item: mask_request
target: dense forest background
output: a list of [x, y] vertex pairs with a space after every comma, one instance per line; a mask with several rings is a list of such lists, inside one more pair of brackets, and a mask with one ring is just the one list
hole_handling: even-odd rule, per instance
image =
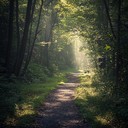
[[[102, 114], [111, 128], [124, 128], [128, 127], [128, 77], [128, 0], [54, 0], [0, 0], [0, 82], [0, 108], [1, 106], [0, 121], [1, 124], [15, 115], [15, 104], [22, 99], [16, 95], [21, 91], [16, 87], [17, 82], [28, 83], [33, 83], [46, 82], [48, 78], [53, 77], [55, 73], [61, 70], [74, 69], [79, 69], [85, 72], [94, 72], [93, 81], [95, 84], [100, 86], [99, 91], [102, 98], [100, 100], [102, 104], [107, 106], [106, 111]], [[13, 95], [16, 99], [7, 99]], [[11, 123], [15, 123], [11, 119]], [[109, 115], [108, 117], [104, 115]]]

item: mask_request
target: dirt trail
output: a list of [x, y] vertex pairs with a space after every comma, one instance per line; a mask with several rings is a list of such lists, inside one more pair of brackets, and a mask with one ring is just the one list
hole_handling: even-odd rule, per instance
[[37, 119], [37, 124], [43, 128], [89, 128], [88, 124], [87, 123], [83, 123], [83, 121], [80, 117], [78, 113], [77, 107], [75, 106], [74, 101], [74, 90], [78, 85], [79, 87], [79, 81], [77, 77], [80, 74], [76, 73], [73, 73], [67, 76], [68, 80], [68, 82], [63, 85], [61, 85], [49, 95], [46, 101], [42, 107], [39, 111], [38, 114], [39, 112]]

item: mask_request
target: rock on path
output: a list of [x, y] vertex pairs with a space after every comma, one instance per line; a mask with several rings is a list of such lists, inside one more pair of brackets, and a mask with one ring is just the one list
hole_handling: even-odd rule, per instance
[[40, 108], [38, 112], [38, 116], [36, 120], [37, 124], [42, 128], [88, 128], [90, 127], [86, 124], [88, 123], [83, 123], [83, 121], [80, 117], [78, 113], [77, 107], [75, 106], [74, 101], [74, 89], [78, 86], [79, 86], [77, 75], [78, 77], [78, 73], [73, 73], [67, 77], [68, 79], [68, 83], [66, 83], [63, 85], [61, 85], [49, 95], [46, 101], [42, 107], [43, 108]]

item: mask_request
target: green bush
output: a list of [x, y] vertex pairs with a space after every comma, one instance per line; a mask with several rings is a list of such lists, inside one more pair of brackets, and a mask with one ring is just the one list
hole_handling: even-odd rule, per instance
[[0, 85], [0, 95], [1, 93], [0, 98], [0, 114], [1, 112], [0, 117], [0, 125], [2, 121], [3, 122], [6, 118], [10, 116], [14, 116], [15, 114], [15, 105], [16, 103], [19, 99], [20, 92], [19, 91], [18, 86], [17, 86], [13, 84], [9, 83], [5, 82], [7, 83], [0, 83], [1, 87]]
[[31, 64], [30, 64], [27, 70], [25, 77], [25, 79], [29, 81], [30, 82], [44, 82], [47, 80], [47, 76], [51, 73], [48, 72], [50, 72], [46, 67], [42, 67], [44, 66], [37, 64], [33, 63]]
[[49, 76], [52, 76], [59, 71], [58, 66], [54, 64], [53, 64], [51, 65], [50, 65], [49, 69], [50, 73]]

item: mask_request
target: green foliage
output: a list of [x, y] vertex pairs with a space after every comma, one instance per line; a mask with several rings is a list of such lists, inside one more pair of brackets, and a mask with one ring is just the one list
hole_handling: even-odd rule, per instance
[[12, 126], [16, 125], [17, 127], [20, 126], [30, 126], [35, 125], [35, 121], [34, 120], [37, 113], [36, 113], [39, 106], [42, 105], [49, 93], [54, 89], [61, 83], [64, 83], [66, 79], [65, 78], [65, 73], [67, 72], [63, 72], [61, 73], [57, 73], [54, 77], [48, 78], [47, 77], [47, 81], [45, 83], [39, 82], [41, 83], [32, 83], [30, 84], [22, 82], [17, 81], [19, 82], [9, 84], [8, 82], [1, 84], [0, 89], [0, 114], [0, 125], [3, 124], [10, 126]]
[[12, 116], [14, 116], [15, 111], [14, 107], [15, 109], [15, 103], [19, 100], [20, 96], [19, 98], [20, 94], [19, 91], [18, 86], [10, 83], [10, 84], [7, 82], [3, 83], [0, 83], [0, 95], [1, 93], [0, 98], [0, 114], [1, 112], [0, 117], [0, 124], [4, 122], [7, 118], [7, 117]]
[[30, 64], [27, 70], [25, 77], [25, 79], [31, 82], [46, 82], [47, 78], [50, 74], [50, 72], [47, 68], [35, 63], [31, 63], [33, 64]]
[[[91, 120], [93, 127], [100, 127], [102, 123], [106, 121], [114, 127], [123, 128], [127, 127], [128, 113], [127, 107], [128, 105], [128, 96], [127, 92], [128, 88], [128, 78], [127, 80], [128, 72], [128, 35], [127, 31], [128, 27], [127, 23], [128, 19], [128, 4], [127, 0], [70, 0], [63, 0], [46, 2], [43, 6], [43, 14], [41, 18], [41, 22], [38, 30], [36, 34], [35, 33], [38, 19], [41, 0], [36, 1], [34, 14], [29, 27], [28, 34], [29, 32], [28, 41], [26, 39], [26, 50], [25, 48], [19, 52], [21, 44], [22, 37], [24, 28], [26, 12], [27, 2], [26, 0], [19, 1], [19, 9], [17, 10], [19, 19], [16, 20], [16, 16], [14, 16], [13, 23], [13, 43], [10, 49], [9, 68], [5, 65], [8, 49], [7, 51], [8, 39], [9, 1], [5, 0], [0, 0], [0, 17], [1, 21], [0, 30], [0, 39], [1, 43], [0, 50], [0, 71], [1, 79], [0, 92], [1, 94], [0, 99], [1, 113], [4, 112], [0, 116], [1, 121], [7, 117], [14, 114], [17, 107], [17, 111], [21, 111], [20, 107], [30, 109], [29, 113], [36, 115], [30, 108], [36, 104], [40, 103], [41, 98], [55, 85], [47, 86], [41, 84], [25, 85], [21, 87], [18, 82], [17, 85], [7, 82], [16, 82], [18, 81], [13, 74], [17, 74], [13, 70], [15, 67], [17, 55], [23, 51], [24, 51], [25, 57], [23, 61], [22, 70], [25, 64], [31, 49], [31, 47], [33, 50], [31, 62], [28, 67], [24, 78], [27, 82], [34, 82], [36, 83], [48, 81], [50, 84], [50, 77], [54, 75], [59, 69], [67, 69], [75, 66], [74, 53], [74, 49], [71, 43], [75, 42], [75, 35], [84, 38], [83, 45], [81, 49], [90, 51], [88, 54], [91, 59], [94, 66], [95, 78], [93, 82], [87, 82], [90, 77], [81, 78], [84, 81], [81, 86], [77, 91], [79, 95], [77, 99], [77, 104], [80, 108], [81, 113], [83, 113], [83, 117]], [[35, 36], [36, 36], [36, 42], [44, 42], [43, 46], [39, 46], [32, 47], [32, 43]], [[31, 116], [25, 115], [19, 118], [24, 122]], [[2, 77], [9, 75], [8, 69], [10, 70], [12, 76], [9, 78]], [[46, 35], [51, 43], [46, 45]], [[34, 104], [23, 104], [23, 101], [27, 102], [31, 101]], [[104, 1], [106, 1], [109, 10], [105, 8]], [[20, 39], [19, 43], [17, 37], [18, 30], [19, 28], [19, 34]], [[98, 58], [101, 58], [102, 62], [98, 62]], [[31, 96], [37, 100], [32, 101]], [[112, 21], [112, 27], [111, 29], [110, 20]], [[115, 32], [116, 38], [113, 37]], [[44, 91], [43, 95], [40, 90]], [[38, 99], [37, 93], [40, 95]], [[107, 15], [107, 10], [110, 16]], [[14, 9], [16, 11], [16, 4]], [[97, 94], [93, 96], [92, 93]], [[90, 90], [94, 92], [90, 93]], [[25, 96], [26, 101], [24, 99]]]
[[50, 73], [49, 76], [52, 76], [58, 72], [59, 72], [58, 66], [54, 64], [51, 64], [49, 68]]
[[81, 77], [81, 86], [76, 89], [76, 93], [75, 94], [76, 98], [75, 102], [78, 107], [81, 114], [83, 118], [89, 122], [93, 128], [109, 128], [111, 127], [110, 123], [112, 119], [113, 121], [112, 106], [113, 102], [111, 98], [110, 99], [110, 95], [103, 91], [103, 85], [99, 84], [98, 80], [97, 83], [95, 80], [93, 83], [93, 78], [89, 75], [91, 77], [89, 77], [86, 75], [82, 76]]
[[127, 128], [128, 124], [127, 122], [128, 118], [128, 110], [127, 108], [128, 104], [128, 100], [125, 93], [117, 96], [116, 96], [114, 91], [113, 93], [114, 88], [113, 90], [114, 83], [111, 82], [110, 78], [104, 78], [104, 80], [103, 82], [103, 78], [98, 78], [97, 74], [95, 74], [92, 78], [91, 74], [84, 74], [80, 76], [81, 81], [81, 85], [75, 91], [75, 98], [76, 96], [75, 102], [79, 109], [81, 116], [86, 120], [90, 123], [93, 128]]

